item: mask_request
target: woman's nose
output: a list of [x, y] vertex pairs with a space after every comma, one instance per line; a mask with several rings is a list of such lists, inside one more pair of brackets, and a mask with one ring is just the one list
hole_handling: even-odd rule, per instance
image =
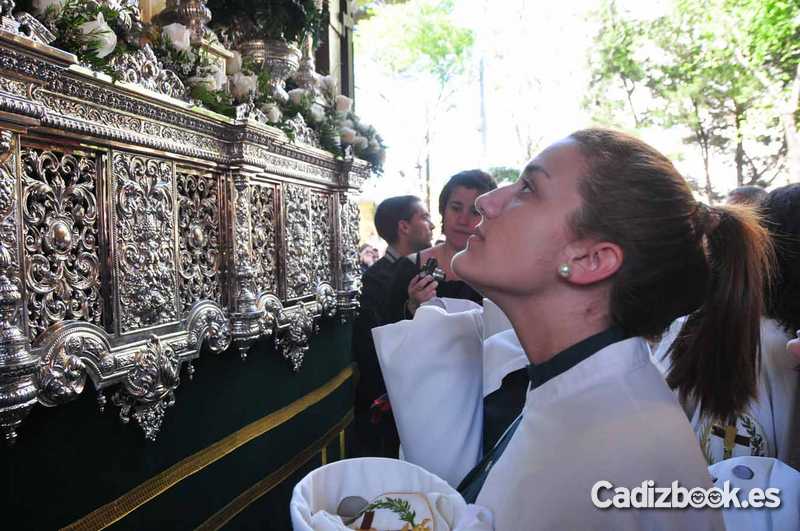
[[476, 198], [475, 204], [478, 211], [484, 218], [491, 218], [496, 216], [501, 210], [504, 203], [504, 188], [499, 188], [486, 193]]

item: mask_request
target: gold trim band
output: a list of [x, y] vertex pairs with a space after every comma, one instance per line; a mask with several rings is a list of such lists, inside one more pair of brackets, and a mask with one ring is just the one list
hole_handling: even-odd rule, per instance
[[221, 528], [250, 505], [266, 494], [289, 477], [335, 439], [337, 435], [341, 435], [353, 419], [353, 410], [351, 409], [343, 418], [319, 439], [282, 466], [244, 491], [202, 524], [194, 531], [215, 531]]
[[164, 471], [142, 483], [113, 501], [102, 506], [63, 529], [70, 530], [97, 530], [104, 529], [188, 477], [194, 474], [254, 439], [290, 420], [298, 414], [319, 402], [337, 389], [354, 374], [353, 366], [348, 366], [325, 384], [286, 406], [248, 425], [173, 465]]

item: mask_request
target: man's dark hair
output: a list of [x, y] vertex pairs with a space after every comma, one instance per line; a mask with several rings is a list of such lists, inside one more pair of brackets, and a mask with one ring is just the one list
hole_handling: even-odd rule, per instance
[[412, 195], [406, 195], [387, 198], [378, 205], [375, 214], [374, 223], [379, 236], [390, 244], [394, 244], [398, 238], [398, 225], [401, 220], [409, 221], [415, 212], [417, 203], [420, 203], [420, 199]]
[[777, 263], [777, 270], [773, 276], [771, 289], [767, 291], [766, 315], [778, 321], [789, 334], [794, 335], [794, 331], [800, 329], [800, 183], [795, 183], [772, 190], [761, 204], [765, 224], [773, 238]]
[[456, 187], [461, 186], [469, 189], [476, 190], [481, 194], [488, 192], [497, 188], [497, 184], [491, 175], [479, 169], [473, 169], [460, 172], [452, 176], [448, 181], [442, 190], [439, 196], [439, 213], [443, 216], [450, 196]]
[[744, 204], [757, 207], [763, 202], [767, 195], [767, 191], [758, 186], [750, 185], [746, 186], [740, 186], [730, 191], [728, 195], [728, 202], [736, 204]]

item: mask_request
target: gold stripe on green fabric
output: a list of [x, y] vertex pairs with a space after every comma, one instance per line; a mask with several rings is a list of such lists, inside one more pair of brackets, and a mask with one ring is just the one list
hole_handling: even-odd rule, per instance
[[215, 531], [221, 528], [245, 509], [285, 480], [310, 460], [337, 437], [344, 433], [344, 429], [348, 426], [354, 417], [352, 408], [343, 418], [320, 438], [279, 468], [244, 491], [202, 524], [194, 531]]
[[354, 366], [348, 366], [323, 385], [284, 407], [244, 427], [175, 464], [169, 468], [144, 482], [113, 501], [104, 505], [62, 529], [69, 530], [97, 530], [104, 529], [188, 477], [194, 474], [254, 439], [290, 420], [300, 413], [318, 403], [336, 390], [354, 374]]

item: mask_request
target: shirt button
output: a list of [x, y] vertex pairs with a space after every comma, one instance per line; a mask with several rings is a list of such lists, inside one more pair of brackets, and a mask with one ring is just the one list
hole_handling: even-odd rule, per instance
[[754, 474], [751, 468], [744, 465], [736, 465], [732, 470], [734, 476], [740, 479], [748, 480], [753, 478]]

